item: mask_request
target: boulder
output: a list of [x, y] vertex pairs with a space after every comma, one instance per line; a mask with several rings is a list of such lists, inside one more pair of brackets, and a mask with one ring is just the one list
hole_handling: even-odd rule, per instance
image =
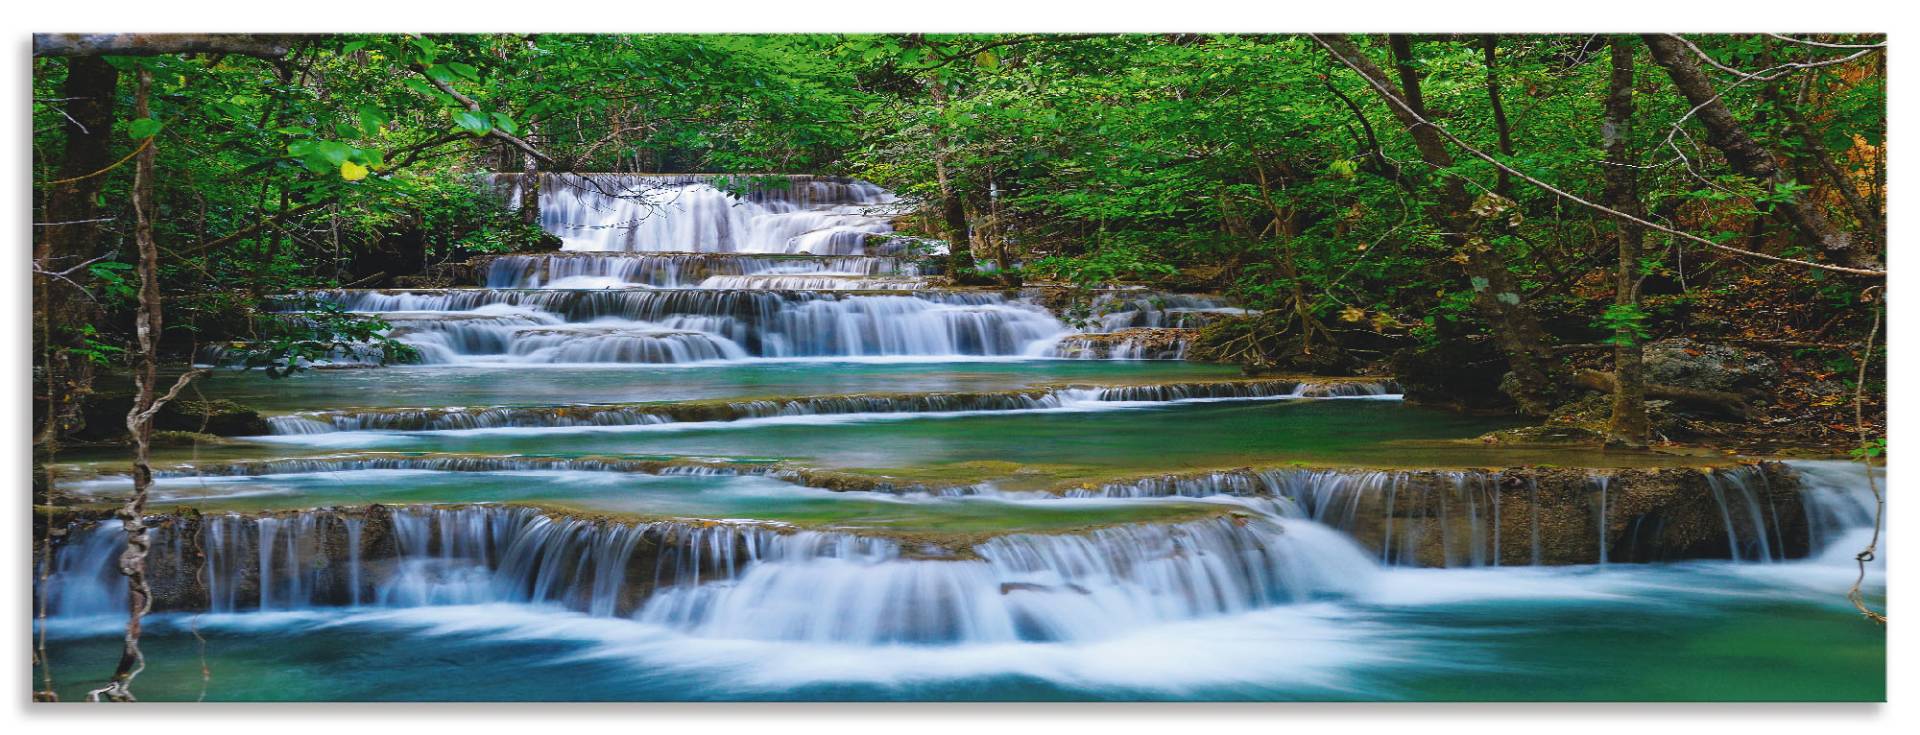
[[1707, 344], [1683, 338], [1656, 341], [1647, 345], [1645, 353], [1645, 374], [1648, 382], [1689, 389], [1741, 393], [1763, 390], [1781, 374], [1778, 364], [1767, 357], [1726, 345]]
[[220, 436], [246, 436], [268, 434], [269, 430], [267, 422], [256, 410], [233, 401], [221, 399], [210, 400], [184, 399], [169, 402], [155, 418], [155, 430], [205, 433]]

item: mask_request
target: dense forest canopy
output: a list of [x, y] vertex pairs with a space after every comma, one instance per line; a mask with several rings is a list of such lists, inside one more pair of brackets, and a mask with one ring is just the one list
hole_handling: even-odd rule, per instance
[[[156, 349], [184, 359], [202, 344], [244, 344], [247, 364], [287, 370], [343, 344], [383, 340], [379, 320], [317, 308], [292, 321], [270, 309], [271, 299], [312, 287], [405, 285], [435, 266], [479, 254], [542, 247], [545, 234], [485, 176], [498, 172], [817, 173], [865, 178], [915, 202], [902, 231], [952, 244], [941, 265], [955, 285], [1145, 283], [1226, 293], [1260, 314], [1210, 329], [1200, 355], [1269, 370], [1351, 371], [1395, 359], [1395, 371], [1414, 371], [1424, 348], [1444, 362], [1507, 365], [1509, 383], [1455, 399], [1547, 416], [1577, 393], [1582, 368], [1610, 369], [1609, 351], [1667, 336], [1772, 342], [1791, 347], [1824, 378], [1848, 381], [1873, 315], [1885, 237], [1885, 58], [1879, 36], [1307, 35], [501, 35], [41, 36], [35, 41], [34, 152], [39, 437], [48, 442], [81, 430], [78, 406], [97, 372], [130, 364], [139, 292], [135, 161], [151, 157], [149, 224], [164, 326]], [[1821, 421], [1837, 439], [1858, 428], [1845, 416]]]

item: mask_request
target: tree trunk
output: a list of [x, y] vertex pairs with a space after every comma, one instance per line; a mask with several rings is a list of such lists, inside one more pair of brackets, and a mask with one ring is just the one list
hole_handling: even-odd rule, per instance
[[[1496, 130], [1499, 149], [1503, 155], [1511, 158], [1514, 154], [1509, 123], [1504, 108], [1497, 71], [1497, 36], [1493, 34], [1481, 35], [1486, 89]], [[1509, 173], [1501, 169], [1497, 175], [1495, 190], [1504, 197], [1513, 198]]]
[[[1636, 217], [1643, 217], [1631, 144], [1631, 123], [1633, 114], [1634, 52], [1627, 37], [1615, 36], [1610, 39], [1611, 75], [1602, 134], [1605, 144], [1604, 199], [1609, 207]], [[1628, 447], [1645, 447], [1649, 437], [1649, 422], [1645, 403], [1644, 348], [1633, 325], [1621, 325], [1614, 334], [1615, 388], [1613, 392], [1607, 434], [1607, 444]], [[1639, 305], [1637, 272], [1644, 235], [1643, 229], [1630, 221], [1620, 221], [1616, 229], [1617, 261], [1615, 304], [1636, 311]]]
[[35, 223], [34, 288], [36, 351], [43, 361], [34, 407], [36, 416], [35, 455], [50, 455], [62, 439], [82, 427], [77, 402], [91, 390], [93, 366], [82, 352], [87, 343], [83, 329], [95, 322], [100, 310], [85, 288], [90, 281], [84, 264], [101, 255], [98, 196], [109, 176], [103, 172], [114, 162], [111, 153], [118, 71], [102, 59], [72, 58], [60, 93], [65, 100], [65, 139], [61, 162], [43, 196], [40, 221]]
[[1807, 103], [1807, 90], [1804, 84], [1797, 100], [1790, 100], [1776, 90], [1770, 90], [1775, 105], [1789, 124], [1790, 131], [1800, 138], [1813, 162], [1846, 203], [1860, 225], [1868, 243], [1885, 243], [1885, 224], [1879, 212], [1862, 197], [1852, 176], [1835, 162], [1825, 143], [1816, 135], [1799, 106]]
[[[1744, 420], [1752, 419], [1755, 414], [1742, 395], [1732, 393], [1659, 384], [1646, 384], [1645, 389], [1646, 396], [1654, 399], [1671, 401], [1691, 408], [1710, 412], [1729, 418]], [[1578, 386], [1595, 392], [1612, 393], [1617, 392], [1617, 379], [1613, 374], [1592, 370], [1578, 370], [1573, 377]]]
[[[1735, 171], [1769, 188], [1784, 182], [1775, 157], [1747, 133], [1715, 90], [1711, 81], [1681, 40], [1666, 34], [1645, 34], [1643, 38], [1658, 63], [1665, 68], [1677, 88], [1697, 110], [1695, 116], [1706, 127], [1708, 142], [1721, 152]], [[1849, 234], [1836, 229], [1815, 204], [1796, 194], [1790, 200], [1773, 205], [1776, 213], [1796, 228], [1821, 251], [1830, 262], [1861, 268], [1877, 268], [1877, 253], [1863, 251]]]
[[[518, 215], [521, 223], [533, 227], [538, 227], [541, 219], [540, 197], [541, 193], [541, 182], [538, 159], [529, 152], [521, 152], [521, 185]], [[530, 120], [526, 124], [526, 141], [533, 145], [539, 145], [539, 124]], [[537, 45], [534, 36], [529, 36], [524, 45], [529, 53], [537, 53]], [[536, 73], [535, 80], [540, 77]], [[504, 47], [501, 54], [505, 54]]]
[[[935, 171], [942, 202], [942, 217], [949, 241], [949, 271], [957, 275], [974, 269], [974, 258], [971, 248], [971, 233], [962, 196], [953, 182], [949, 168], [949, 141], [941, 125], [935, 124], [932, 128], [935, 140]], [[936, 80], [929, 83], [929, 92], [938, 113], [944, 117], [947, 108], [944, 84]]]
[[541, 218], [540, 200], [541, 190], [541, 176], [536, 158], [529, 154], [521, 153], [521, 168], [518, 216], [521, 223], [531, 226], [538, 226]]
[[[1494, 196], [1478, 206], [1458, 179], [1443, 175], [1433, 183], [1439, 202], [1427, 210], [1447, 243], [1456, 248], [1475, 291], [1474, 306], [1490, 326], [1494, 342], [1508, 362], [1514, 380], [1509, 393], [1522, 413], [1543, 417], [1569, 394], [1569, 374], [1547, 343], [1547, 335], [1534, 314], [1526, 306], [1505, 262], [1479, 232], [1506, 219], [1511, 202]], [[1424, 162], [1437, 171], [1450, 169], [1455, 163], [1443, 140], [1423, 119], [1430, 117], [1419, 102], [1417, 77], [1408, 58], [1400, 63], [1403, 92], [1396, 94], [1388, 77], [1347, 38], [1330, 36], [1315, 36], [1337, 60], [1352, 65], [1368, 82], [1369, 88], [1383, 100], [1412, 138]], [[1410, 43], [1402, 36], [1389, 36], [1390, 44], [1401, 53], [1410, 53]]]

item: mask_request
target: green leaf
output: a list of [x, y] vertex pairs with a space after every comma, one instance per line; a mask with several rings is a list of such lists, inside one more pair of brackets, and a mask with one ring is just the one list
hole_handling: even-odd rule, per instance
[[443, 66], [459, 77], [471, 81], [478, 81], [480, 77], [478, 70], [473, 66], [468, 64], [457, 62], [450, 62]]
[[369, 105], [363, 105], [358, 109], [358, 114], [362, 131], [369, 135], [378, 135], [381, 127], [385, 125], [390, 119], [386, 113], [377, 107]]
[[493, 129], [487, 115], [476, 111], [462, 110], [453, 113], [453, 121], [460, 129], [477, 137], [486, 135]]
[[517, 126], [507, 114], [498, 112], [494, 112], [491, 116], [494, 126], [510, 135], [518, 135], [518, 130]]
[[133, 120], [129, 124], [127, 130], [128, 135], [131, 139], [138, 140], [151, 137], [159, 132], [163, 126], [161, 122], [150, 117], [145, 117]]

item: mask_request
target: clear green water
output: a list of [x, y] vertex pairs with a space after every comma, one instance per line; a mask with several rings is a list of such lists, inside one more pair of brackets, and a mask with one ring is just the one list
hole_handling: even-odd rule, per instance
[[1005, 481], [1017, 487], [1145, 474], [1295, 463], [1361, 466], [1498, 467], [1532, 464], [1579, 466], [1641, 466], [1695, 461], [1646, 453], [1521, 449], [1463, 441], [1515, 423], [1508, 419], [1471, 416], [1375, 400], [1282, 400], [1183, 404], [950, 415], [815, 416], [713, 423], [570, 429], [512, 429], [410, 433], [358, 432], [283, 437], [278, 440], [296, 453], [302, 449], [558, 455], [621, 455], [784, 460], [805, 466], [857, 470], [894, 477], [939, 482]]
[[[759, 476], [684, 476], [580, 471], [442, 472], [419, 470], [350, 470], [346, 471], [236, 477], [164, 478], [156, 485], [151, 506], [157, 511], [189, 506], [205, 512], [282, 510], [348, 506], [471, 503], [521, 504], [574, 514], [640, 519], [738, 519], [926, 537], [964, 537], [981, 533], [1053, 532], [1124, 523], [1172, 522], [1222, 514], [1235, 506], [1178, 499], [1129, 500], [1025, 500], [995, 497], [909, 498], [872, 492], [837, 492], [803, 487]], [[129, 483], [101, 481], [77, 488], [109, 497], [127, 490]]]
[[342, 407], [503, 406], [670, 401], [879, 392], [959, 392], [1016, 390], [1060, 382], [1128, 383], [1226, 379], [1240, 375], [1232, 366], [1168, 361], [1006, 360], [948, 363], [796, 360], [685, 366], [448, 366], [310, 371], [275, 380], [259, 372], [218, 371], [200, 388], [208, 398], [229, 398], [265, 411], [284, 412]]

